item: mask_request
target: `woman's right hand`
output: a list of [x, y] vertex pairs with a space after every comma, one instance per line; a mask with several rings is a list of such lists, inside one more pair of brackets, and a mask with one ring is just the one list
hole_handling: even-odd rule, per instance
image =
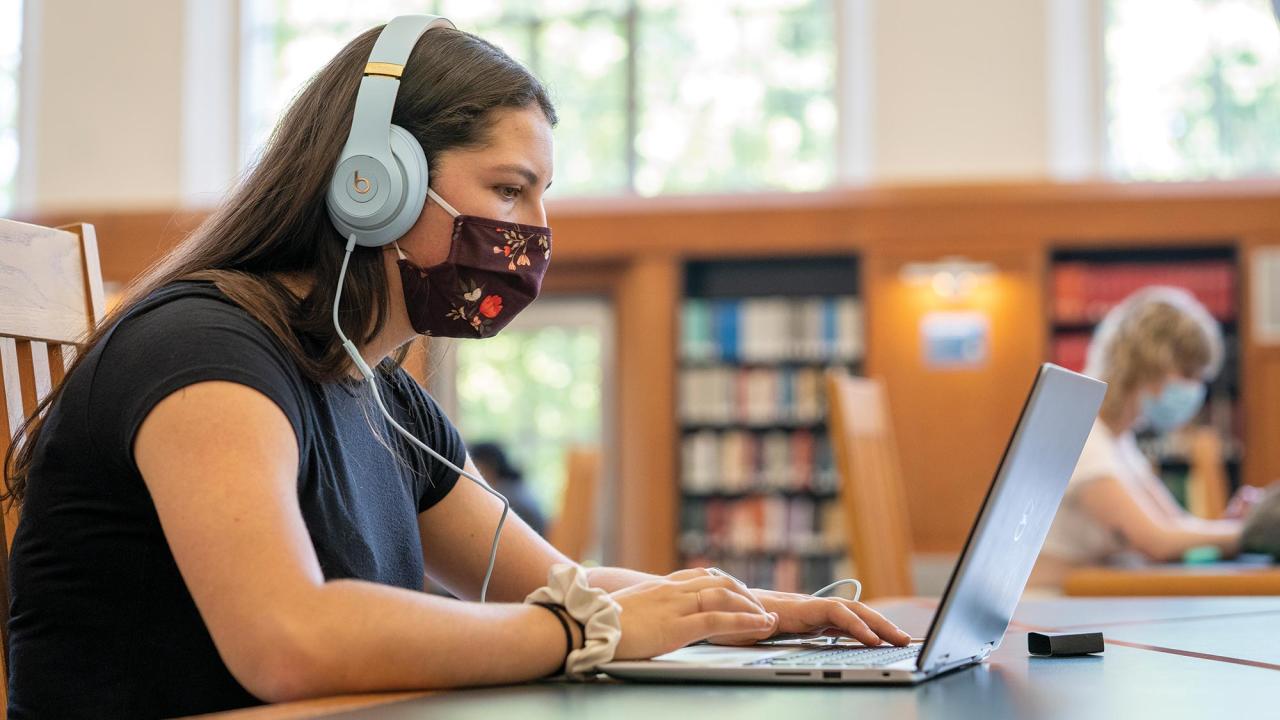
[[731, 578], [708, 573], [704, 570], [683, 570], [656, 580], [640, 583], [612, 593], [611, 597], [620, 604], [621, 636], [614, 658], [620, 660], [646, 659], [675, 650], [695, 642], [718, 636], [756, 637], [763, 640], [773, 634], [778, 622], [777, 614], [766, 611], [757, 599], [743, 586]]

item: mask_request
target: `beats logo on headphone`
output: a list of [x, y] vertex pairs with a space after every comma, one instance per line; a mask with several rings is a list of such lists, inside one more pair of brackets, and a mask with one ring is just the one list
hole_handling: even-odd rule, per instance
[[372, 182], [367, 178], [361, 178], [358, 170], [354, 172], [353, 186], [357, 193], [361, 195], [365, 195], [369, 193], [372, 188]]

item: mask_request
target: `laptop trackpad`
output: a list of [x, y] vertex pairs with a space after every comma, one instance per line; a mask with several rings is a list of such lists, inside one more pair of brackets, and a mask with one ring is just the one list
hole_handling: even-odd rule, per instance
[[783, 648], [763, 646], [752, 646], [740, 647], [699, 644], [682, 648], [653, 658], [656, 661], [703, 664], [742, 664], [769, 657], [794, 652], [794, 648]]

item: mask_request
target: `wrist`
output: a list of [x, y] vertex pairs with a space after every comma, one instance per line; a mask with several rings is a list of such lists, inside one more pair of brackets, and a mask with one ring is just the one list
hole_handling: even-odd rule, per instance
[[547, 585], [534, 591], [526, 598], [525, 603], [546, 604], [563, 607], [568, 619], [564, 627], [566, 639], [572, 644], [574, 625], [581, 629], [581, 647], [570, 651], [566, 660], [565, 672], [569, 678], [584, 679], [594, 675], [595, 669], [613, 658], [620, 638], [620, 606], [604, 589], [589, 586], [584, 567], [561, 563], [553, 567], [549, 573]]
[[559, 660], [556, 669], [541, 673], [542, 676], [559, 676], [565, 673], [570, 655], [580, 647], [578, 638], [580, 633], [574, 626], [578, 625], [562, 606], [547, 602], [535, 602], [530, 605], [541, 609], [538, 613], [546, 619], [548, 615], [557, 628], [553, 633], [553, 638], [544, 644], [557, 650], [555, 655]]

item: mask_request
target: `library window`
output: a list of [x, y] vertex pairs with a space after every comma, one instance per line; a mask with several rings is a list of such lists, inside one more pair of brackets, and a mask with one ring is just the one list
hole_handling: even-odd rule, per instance
[[355, 34], [400, 13], [431, 12], [450, 17], [458, 26], [490, 40], [530, 68], [547, 85], [559, 114], [555, 193], [561, 196], [684, 193], [771, 189], [798, 191], [818, 189], [834, 181], [837, 144], [835, 10], [832, 0], [720, 0], [687, 4], [666, 0], [559, 0], [535, 5], [512, 0], [415, 2], [395, 0], [355, 5], [333, 1], [247, 0], [242, 76], [242, 158], [250, 159], [301, 84]]
[[22, 1], [0, 3], [0, 213], [9, 211], [14, 203], [14, 185], [17, 168], [19, 147], [18, 134], [19, 65], [21, 53], [22, 17]]
[[543, 298], [515, 318], [500, 334], [480, 342], [456, 342], [448, 351], [456, 354], [454, 418], [467, 443], [496, 442], [522, 474], [523, 482], [545, 518], [555, 519], [559, 514], [567, 474], [566, 457], [571, 448], [599, 448], [605, 440], [602, 429], [609, 382], [607, 378], [612, 339], [611, 309], [605, 300], [589, 298]]
[[1270, 175], [1280, 172], [1280, 135], [1274, 131], [1280, 120], [1280, 44], [1276, 43], [1277, 23], [1269, 0], [1106, 0], [1104, 21], [1105, 127], [1108, 170], [1117, 178], [1139, 180], [1196, 180]]

